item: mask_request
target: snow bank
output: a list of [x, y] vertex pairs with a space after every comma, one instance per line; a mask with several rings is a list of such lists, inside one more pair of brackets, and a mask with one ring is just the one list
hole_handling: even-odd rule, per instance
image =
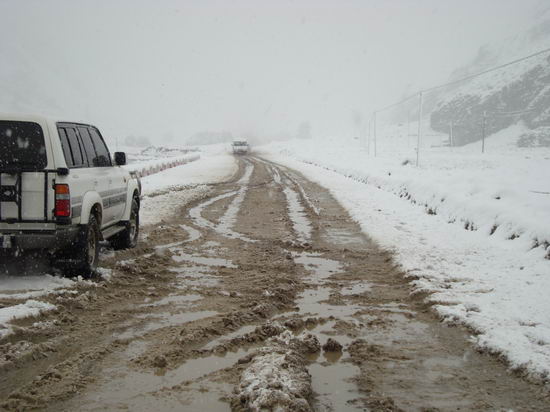
[[46, 274], [42, 275], [14, 276], [0, 276], [0, 299], [25, 299], [34, 298], [48, 294], [54, 291], [60, 292], [75, 285], [75, 281], [70, 279]]
[[165, 190], [170, 188], [193, 185], [197, 185], [215, 183], [228, 179], [237, 171], [237, 165], [235, 160], [230, 154], [217, 154], [215, 155], [204, 155], [196, 159], [192, 163], [189, 162], [180, 167], [173, 168], [154, 175], [143, 177], [142, 180], [143, 192], [147, 195], [159, 190]]
[[[436, 214], [449, 223], [455, 223], [469, 230], [478, 230], [502, 239], [514, 238], [517, 247], [527, 251], [535, 247], [543, 256], [550, 245], [550, 151], [533, 149], [509, 151], [511, 146], [504, 145], [490, 153], [483, 155], [474, 152], [475, 144], [453, 150], [422, 150], [420, 168], [413, 167], [415, 157], [397, 152], [376, 158], [369, 157], [363, 148], [349, 144], [335, 145], [309, 141], [296, 141], [285, 146], [270, 146], [267, 150], [281, 153], [373, 186], [402, 198], [432, 214]], [[487, 146], [492, 145], [494, 140], [489, 140]]]
[[196, 161], [151, 176], [143, 177], [142, 182], [144, 197], [141, 204], [140, 217], [141, 223], [145, 225], [158, 223], [174, 214], [178, 209], [192, 201], [204, 197], [210, 190], [207, 185], [227, 180], [237, 172], [237, 164], [233, 156], [226, 154], [204, 155]]
[[20, 304], [3, 308], [0, 308], [0, 339], [14, 332], [13, 329], [9, 322], [16, 319], [20, 319], [33, 316], [38, 316], [43, 312], [52, 310], [56, 308], [54, 305], [44, 302], [33, 300], [27, 300], [24, 304]]
[[138, 162], [129, 164], [123, 167], [128, 171], [135, 172], [139, 177], [143, 177], [151, 175], [179, 166], [192, 162], [200, 158], [200, 154], [188, 154], [188, 155], [165, 158], [151, 160]]
[[248, 364], [241, 374], [239, 383], [234, 390], [233, 408], [242, 407], [251, 411], [291, 411], [304, 412], [312, 410], [307, 400], [311, 397], [312, 392], [311, 383], [311, 377], [307, 370], [306, 361], [302, 354], [309, 352], [308, 342], [315, 339], [315, 352], [320, 349], [317, 339], [310, 335], [294, 336], [289, 330], [285, 330], [282, 334], [269, 339], [264, 346], [240, 362]]
[[[53, 276], [49, 274], [28, 274], [14, 276], [0, 273], [0, 300], [4, 302], [4, 307], [0, 308], [0, 340], [13, 332], [13, 328], [10, 324], [11, 321], [33, 316], [37, 316], [43, 312], [55, 309], [54, 305], [36, 300], [37, 298], [49, 295], [66, 293], [77, 294], [76, 286], [91, 286], [96, 284], [89, 280], [85, 280], [80, 277], [71, 279], [58, 276]], [[39, 273], [39, 269], [34, 272]]]
[[434, 308], [446, 321], [464, 323], [474, 332], [473, 341], [480, 348], [504, 355], [512, 366], [547, 381], [550, 371], [550, 301], [547, 292], [550, 288], [550, 260], [546, 259], [550, 250], [550, 198], [549, 193], [550, 171], [550, 153], [546, 151], [520, 150], [481, 155], [467, 147], [461, 150], [423, 150], [419, 169], [403, 162], [411, 158], [394, 152], [393, 157], [370, 158], [365, 150], [349, 142], [339, 145], [315, 141], [293, 141], [262, 147], [265, 157], [301, 171], [307, 177], [328, 188], [366, 232], [383, 247], [393, 250], [398, 261], [410, 277], [416, 291], [429, 293], [428, 300], [434, 303]]

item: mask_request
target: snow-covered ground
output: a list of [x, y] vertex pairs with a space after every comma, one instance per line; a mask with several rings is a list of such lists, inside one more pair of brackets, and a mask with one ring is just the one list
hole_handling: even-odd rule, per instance
[[[177, 208], [208, 192], [208, 184], [222, 181], [231, 177], [237, 168], [236, 162], [223, 145], [203, 147], [199, 158], [194, 153], [178, 157], [194, 161], [179, 166], [170, 168], [142, 178], [143, 194], [140, 216], [142, 225], [159, 223], [175, 212]], [[12, 333], [14, 328], [9, 324], [12, 320], [39, 315], [41, 312], [55, 309], [55, 305], [37, 300], [46, 295], [64, 293], [83, 283], [91, 284], [91, 282], [80, 279], [69, 279], [47, 273], [52, 271], [42, 262], [37, 266], [33, 260], [22, 268], [22, 273], [8, 275], [0, 271], [0, 298], [4, 303], [13, 301], [0, 309], [0, 338]], [[170, 161], [177, 157], [144, 160], [130, 164], [128, 167], [133, 169], [147, 165], [156, 165]], [[108, 281], [110, 277], [110, 270], [101, 271], [104, 280]]]
[[472, 330], [472, 341], [480, 348], [504, 355], [512, 366], [546, 379], [550, 376], [550, 259], [550, 153], [548, 149], [516, 149], [513, 144], [522, 126], [515, 126], [487, 140], [486, 153], [481, 155], [479, 142], [462, 148], [421, 148], [420, 167], [414, 167], [415, 150], [406, 150], [407, 142], [396, 135], [380, 134], [378, 157], [374, 158], [356, 141], [329, 141], [303, 140], [271, 144], [256, 150], [269, 159], [299, 170], [307, 177], [328, 188], [358, 222], [366, 233], [383, 247], [394, 251], [397, 260], [410, 277], [416, 291], [427, 292], [435, 310], [447, 321], [465, 324]]
[[142, 180], [144, 197], [142, 201], [140, 215], [141, 223], [146, 225], [158, 223], [174, 212], [177, 208], [203, 195], [209, 190], [207, 184], [223, 181], [231, 177], [238, 170], [234, 157], [226, 153], [214, 153], [203, 155], [200, 159], [186, 165], [167, 170], [160, 173], [145, 177]]

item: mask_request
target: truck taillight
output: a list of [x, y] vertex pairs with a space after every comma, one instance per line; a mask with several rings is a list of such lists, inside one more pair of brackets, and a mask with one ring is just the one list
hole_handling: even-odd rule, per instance
[[71, 213], [70, 192], [68, 184], [56, 184], [55, 187], [55, 213], [54, 213], [56, 217], [70, 217]]

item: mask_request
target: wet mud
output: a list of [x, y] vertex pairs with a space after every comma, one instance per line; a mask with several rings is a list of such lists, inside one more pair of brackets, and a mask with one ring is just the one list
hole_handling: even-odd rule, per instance
[[365, 235], [327, 191], [294, 171], [251, 156], [239, 158], [239, 172], [231, 181], [213, 186], [201, 197], [175, 211], [173, 217], [154, 227], [144, 227], [139, 248], [123, 252], [104, 251], [104, 268], [111, 274], [109, 283], [100, 279], [45, 298], [58, 308], [37, 318], [16, 321], [17, 332], [0, 342], [0, 407], [5, 410], [91, 411], [104, 410], [311, 411], [416, 411], [495, 410], [542, 411], [550, 409], [547, 389], [513, 374], [496, 358], [473, 350], [466, 331], [440, 323], [420, 296], [414, 296], [390, 253], [382, 250]]

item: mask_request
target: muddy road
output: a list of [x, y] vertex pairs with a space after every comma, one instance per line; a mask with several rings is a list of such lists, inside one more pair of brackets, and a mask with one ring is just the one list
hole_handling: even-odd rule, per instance
[[327, 191], [287, 169], [255, 157], [239, 157], [239, 172], [229, 182], [218, 184], [175, 211], [172, 218], [157, 226], [143, 228], [141, 244], [136, 250], [104, 253], [103, 264], [112, 278], [79, 285], [77, 289], [46, 297], [58, 310], [17, 322], [17, 332], [0, 342], [0, 406], [6, 410], [38, 409], [51, 411], [96, 410], [169, 411], [244, 411], [248, 410], [329, 411], [366, 410], [376, 411], [499, 410], [534, 411], [550, 410], [550, 402], [542, 388], [510, 373], [496, 358], [475, 352], [468, 342], [468, 335], [459, 328], [442, 325], [423, 302], [423, 296], [412, 296], [407, 282], [389, 254], [368, 239]]

